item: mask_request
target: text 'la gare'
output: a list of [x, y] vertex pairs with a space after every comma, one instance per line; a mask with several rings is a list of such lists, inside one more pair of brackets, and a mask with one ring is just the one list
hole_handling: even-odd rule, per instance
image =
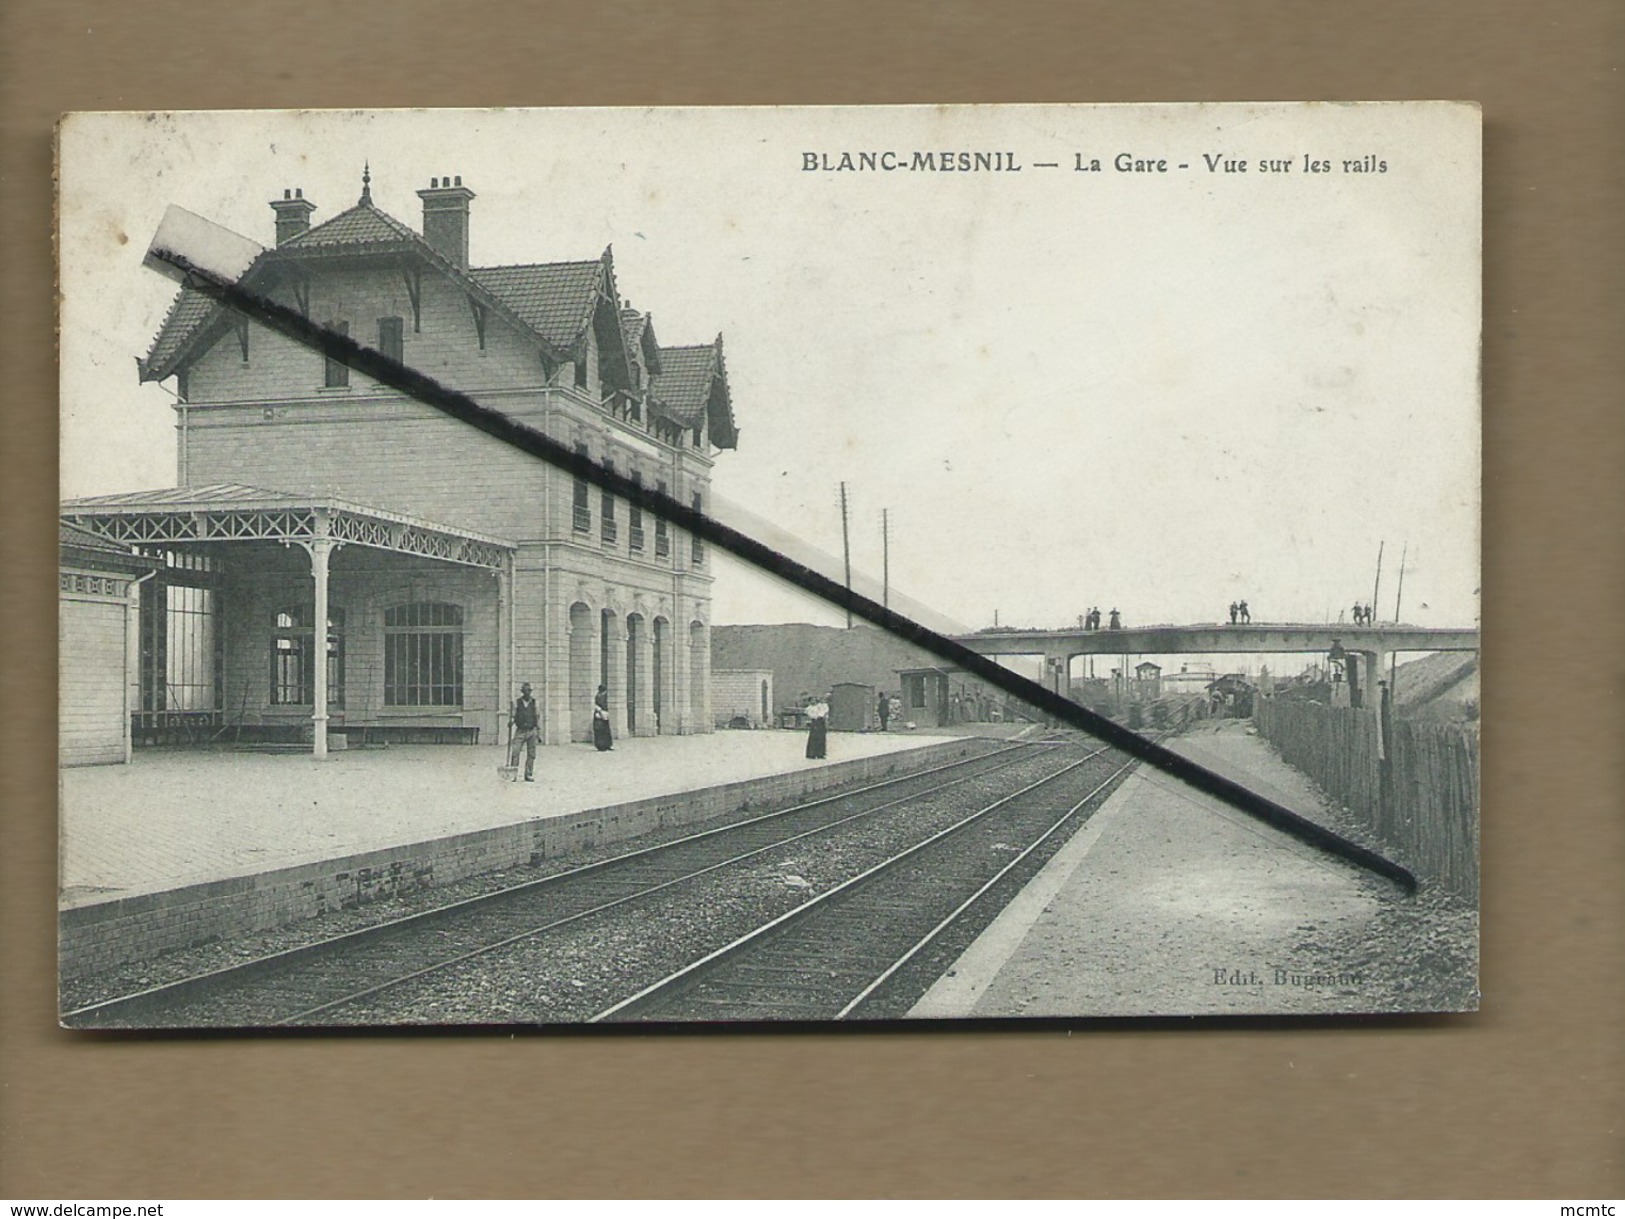
[[[1296, 171], [1308, 174], [1330, 173], [1338, 166], [1346, 173], [1388, 173], [1388, 162], [1374, 154], [1337, 160], [1306, 154], [1298, 156], [1255, 158], [1241, 158], [1219, 153], [1202, 153], [1201, 166], [1209, 173], [1243, 174], [1252, 172], [1268, 174], [1286, 174]], [[1121, 173], [1163, 173], [1190, 170], [1190, 163], [1180, 162], [1171, 165], [1168, 158], [1139, 156], [1128, 152], [1120, 152], [1110, 160], [1111, 169]], [[1105, 172], [1101, 159], [1074, 152], [1073, 170], [1077, 172]]]

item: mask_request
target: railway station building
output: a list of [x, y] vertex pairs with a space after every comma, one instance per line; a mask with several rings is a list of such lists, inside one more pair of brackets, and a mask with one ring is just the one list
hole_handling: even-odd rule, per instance
[[[498, 741], [521, 682], [534, 686], [548, 745], [589, 738], [595, 690], [604, 685], [618, 736], [709, 732], [711, 565], [701, 542], [630, 505], [183, 287], [138, 369], [141, 379], [174, 385], [178, 485], [155, 491], [72, 500], [61, 505], [64, 526], [150, 561], [154, 572], [133, 594], [129, 729], [134, 744], [239, 739], [309, 739], [316, 754], [360, 740]], [[579, 262], [470, 267], [471, 191], [457, 178], [430, 178], [418, 231], [378, 208], [365, 175], [357, 205], [313, 226], [315, 205], [293, 190], [270, 203], [276, 241], [256, 257], [241, 283], [629, 476], [703, 510], [715, 457], [738, 444], [721, 339], [693, 346], [661, 346], [651, 317], [620, 298], [611, 250]], [[64, 650], [63, 694], [81, 662]]]

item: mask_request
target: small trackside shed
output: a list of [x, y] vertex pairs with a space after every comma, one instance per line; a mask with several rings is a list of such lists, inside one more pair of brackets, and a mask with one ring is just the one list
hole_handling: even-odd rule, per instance
[[922, 728], [943, 727], [961, 723], [998, 721], [1030, 717], [1023, 704], [1019, 704], [996, 688], [960, 670], [949, 666], [897, 670], [903, 706], [902, 716], [903, 722]]
[[738, 727], [761, 728], [771, 725], [775, 705], [773, 683], [774, 672], [770, 669], [711, 670], [711, 701], [716, 727]]
[[834, 684], [831, 690], [830, 703], [830, 729], [836, 731], [868, 731], [873, 717], [876, 698], [875, 686], [858, 683], [843, 682]]
[[59, 525], [59, 763], [64, 766], [123, 763], [130, 759], [131, 686], [135, 679], [138, 626], [137, 583], [157, 570], [159, 563], [73, 526]]

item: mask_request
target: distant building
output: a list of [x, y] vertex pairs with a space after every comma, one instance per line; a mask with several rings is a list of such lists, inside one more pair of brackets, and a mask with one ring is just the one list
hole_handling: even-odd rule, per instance
[[1229, 673], [1209, 684], [1208, 689], [1212, 715], [1244, 718], [1252, 716], [1255, 688], [1241, 673]]
[[[159, 491], [76, 500], [61, 506], [64, 522], [158, 561], [161, 571], [140, 589], [143, 641], [132, 713], [139, 741], [229, 724], [250, 735], [313, 733], [318, 753], [333, 732], [444, 740], [496, 739], [521, 681], [535, 685], [548, 744], [589, 737], [594, 690], [607, 685], [613, 726], [624, 735], [709, 732], [712, 727], [709, 639], [712, 573], [704, 545], [630, 505], [316, 353], [187, 287], [181, 290], [140, 368], [141, 380], [174, 383], [179, 485]], [[577, 262], [474, 267], [469, 264], [471, 191], [457, 178], [434, 178], [422, 191], [422, 233], [378, 209], [365, 175], [359, 203], [315, 227], [314, 205], [293, 191], [272, 202], [277, 244], [258, 255], [241, 283], [683, 502], [705, 507], [715, 455], [738, 444], [721, 341], [668, 348], [657, 341], [652, 319], [619, 296], [612, 253]]]
[[1143, 661], [1135, 667], [1134, 698], [1138, 701], [1146, 702], [1158, 700], [1162, 694], [1162, 667], [1150, 661]]
[[1209, 665], [1201, 664], [1194, 666], [1182, 662], [1179, 671], [1172, 673], [1165, 671], [1160, 675], [1165, 690], [1171, 693], [1181, 693], [1201, 691], [1221, 675]]

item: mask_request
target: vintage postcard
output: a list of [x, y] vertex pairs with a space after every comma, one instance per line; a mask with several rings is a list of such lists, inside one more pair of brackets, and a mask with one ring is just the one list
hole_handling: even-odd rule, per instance
[[60, 126], [60, 1020], [74, 1028], [876, 1021], [1468, 1011], [1478, 1006], [1480, 112], [1467, 103], [70, 114]]

